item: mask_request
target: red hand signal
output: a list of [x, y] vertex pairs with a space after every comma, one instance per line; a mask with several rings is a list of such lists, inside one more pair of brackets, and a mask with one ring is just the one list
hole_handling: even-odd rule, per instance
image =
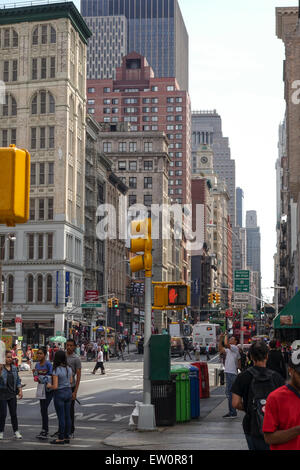
[[170, 304], [175, 304], [175, 302], [178, 296], [178, 292], [177, 294], [176, 289], [175, 290], [174, 288], [169, 291], [169, 300]]

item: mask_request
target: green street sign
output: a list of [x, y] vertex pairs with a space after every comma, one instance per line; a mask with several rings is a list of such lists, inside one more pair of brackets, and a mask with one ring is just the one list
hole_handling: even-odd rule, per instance
[[86, 309], [101, 308], [102, 306], [102, 304], [88, 303], [84, 304], [82, 304], [81, 307], [82, 309]]
[[250, 293], [250, 271], [248, 270], [236, 270], [234, 273], [234, 292], [239, 293]]

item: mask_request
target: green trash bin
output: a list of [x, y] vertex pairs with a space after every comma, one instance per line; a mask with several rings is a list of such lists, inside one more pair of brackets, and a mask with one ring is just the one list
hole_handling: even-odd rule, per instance
[[189, 367], [183, 366], [177, 365], [179, 366], [171, 366], [171, 374], [176, 374], [176, 422], [186, 422], [191, 420], [191, 405], [190, 386], [189, 371]]

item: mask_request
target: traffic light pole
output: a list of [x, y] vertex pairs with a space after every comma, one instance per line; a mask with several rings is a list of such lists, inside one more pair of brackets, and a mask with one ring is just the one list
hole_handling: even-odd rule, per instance
[[151, 327], [152, 300], [152, 281], [151, 277], [145, 277], [145, 314], [144, 337], [144, 378], [143, 401], [144, 405], [151, 405], [151, 391], [150, 368], [150, 341], [152, 332]]

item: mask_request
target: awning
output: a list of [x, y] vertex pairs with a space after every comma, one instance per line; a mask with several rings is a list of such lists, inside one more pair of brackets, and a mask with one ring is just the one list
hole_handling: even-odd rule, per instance
[[293, 298], [285, 307], [274, 319], [274, 329], [291, 329], [300, 328], [300, 290]]

